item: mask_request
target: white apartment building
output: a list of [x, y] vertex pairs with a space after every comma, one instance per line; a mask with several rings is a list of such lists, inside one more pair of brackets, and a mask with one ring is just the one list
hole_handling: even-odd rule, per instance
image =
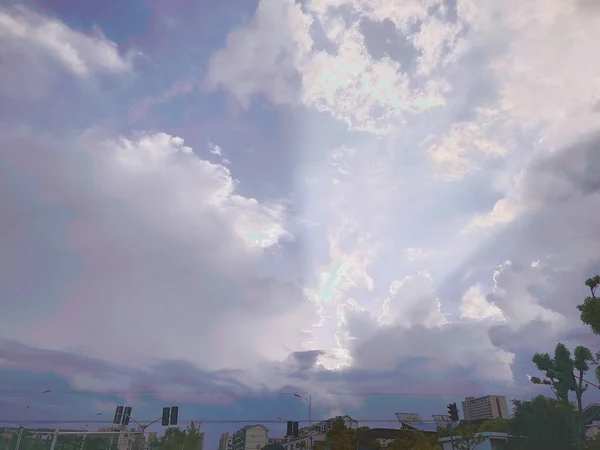
[[500, 418], [508, 419], [509, 415], [506, 397], [502, 396], [491, 395], [477, 398], [467, 397], [462, 403], [463, 414], [465, 420], [474, 420]]
[[[332, 418], [313, 424], [309, 427], [300, 428], [299, 432], [302, 433], [302, 430], [312, 430], [316, 431], [325, 432], [329, 431], [332, 427], [335, 420], [340, 418], [340, 417], [335, 417], [337, 418]], [[344, 424], [347, 428], [354, 429], [358, 429], [358, 421], [354, 420], [349, 416], [345, 415], [341, 417], [342, 421], [343, 419]]]
[[231, 441], [231, 445], [227, 450], [259, 450], [268, 444], [268, 429], [262, 425], [250, 425], [244, 427], [233, 434]]

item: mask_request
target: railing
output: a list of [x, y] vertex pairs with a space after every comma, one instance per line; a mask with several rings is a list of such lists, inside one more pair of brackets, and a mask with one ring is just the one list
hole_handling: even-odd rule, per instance
[[592, 420], [596, 419], [600, 419], [600, 404], [591, 404], [584, 408], [582, 412], [583, 423], [585, 424], [589, 424]]

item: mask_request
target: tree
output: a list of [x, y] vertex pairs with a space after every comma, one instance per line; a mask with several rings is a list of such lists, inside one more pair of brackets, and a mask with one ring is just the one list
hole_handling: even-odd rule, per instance
[[575, 412], [573, 404], [540, 395], [529, 401], [513, 401], [514, 413], [510, 423], [510, 435], [524, 438], [511, 441], [506, 448], [513, 450], [564, 450], [572, 448], [575, 437], [572, 425]]
[[576, 389], [575, 377], [573, 373], [574, 369], [574, 364], [569, 351], [564, 344], [560, 343], [555, 347], [554, 358], [547, 353], [537, 353], [533, 356], [532, 360], [538, 370], [544, 373], [545, 378], [531, 377], [531, 381], [535, 384], [540, 384], [549, 385], [556, 396], [557, 400], [565, 402], [569, 402], [569, 392]]
[[546, 378], [532, 377], [531, 381], [536, 384], [550, 385], [558, 401], [569, 403], [569, 392], [575, 393], [578, 414], [572, 416], [572, 426], [576, 440], [576, 447], [581, 449], [584, 431], [584, 425], [582, 421], [583, 402], [582, 398], [589, 385], [583, 379], [592, 364], [596, 364], [596, 360], [589, 349], [583, 346], [576, 347], [573, 358], [564, 344], [558, 343], [555, 350], [553, 359], [547, 354], [536, 353], [532, 359], [538, 370], [543, 371]]
[[407, 431], [404, 435], [399, 438], [395, 439], [391, 445], [387, 447], [390, 450], [442, 450], [442, 445], [439, 443], [437, 434], [430, 434], [418, 431]]
[[169, 427], [157, 443], [156, 447], [162, 450], [199, 450], [202, 446], [204, 438], [204, 433], [200, 431], [196, 424], [192, 422], [185, 431], [177, 427]]
[[[583, 303], [577, 306], [577, 309], [581, 312], [580, 317], [583, 323], [589, 326], [595, 334], [600, 335], [600, 298], [595, 295], [600, 285], [600, 275], [597, 274], [584, 282], [590, 291], [590, 295], [585, 299]], [[595, 374], [598, 381], [600, 381], [600, 366], [596, 368]], [[595, 356], [600, 359], [600, 353]]]
[[357, 445], [357, 430], [346, 427], [346, 426], [342, 417], [336, 417], [333, 421], [331, 429], [327, 432], [327, 444], [330, 449], [341, 450], [355, 450]]
[[497, 432], [510, 433], [510, 420], [501, 418], [495, 418], [493, 419], [485, 420], [482, 424], [478, 429], [478, 433], [491, 432]]
[[461, 422], [457, 427], [450, 431], [450, 435], [453, 439], [453, 448], [456, 450], [473, 450], [484, 441], [483, 437], [479, 436], [477, 427], [471, 423], [465, 422]]
[[596, 297], [596, 292], [600, 284], [600, 275], [597, 274], [585, 281], [585, 285], [590, 289], [590, 296], [586, 297], [583, 303], [577, 306], [577, 308], [580, 312], [582, 322], [589, 326], [595, 334], [600, 335], [600, 298]]

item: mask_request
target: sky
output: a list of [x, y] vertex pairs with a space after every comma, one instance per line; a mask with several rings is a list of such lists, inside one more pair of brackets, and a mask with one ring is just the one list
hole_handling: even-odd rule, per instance
[[[73, 0], [0, 1], [0, 342], [1, 418], [11, 421], [87, 420], [101, 413], [110, 422], [116, 404], [132, 405], [136, 420], [157, 419], [163, 406], [180, 405], [180, 420], [201, 420], [212, 446], [222, 431], [233, 431], [247, 420], [307, 420], [306, 403], [292, 394], [312, 395], [313, 421], [345, 412], [360, 420], [395, 420], [394, 413], [444, 414], [448, 402], [489, 393], [524, 399], [547, 391], [530, 383], [532, 353], [551, 351], [558, 341], [598, 349], [599, 340], [581, 324], [576, 307], [587, 296], [583, 281], [600, 270], [600, 175], [600, 60], [595, 57], [600, 34], [600, 8], [591, 0], [245, 0], [80, 2]], [[282, 436], [284, 425], [268, 423], [271, 436]]]

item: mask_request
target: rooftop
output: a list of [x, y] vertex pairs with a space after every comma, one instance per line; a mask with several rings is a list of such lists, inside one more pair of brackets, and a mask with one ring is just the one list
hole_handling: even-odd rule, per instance
[[[500, 439], [501, 440], [507, 440], [507, 439], [512, 437], [510, 434], [501, 432], [485, 432], [481, 433], [477, 433], [477, 437], [478, 436], [492, 440]], [[445, 437], [438, 440], [441, 442], [447, 442], [451, 441], [452, 437]]]

